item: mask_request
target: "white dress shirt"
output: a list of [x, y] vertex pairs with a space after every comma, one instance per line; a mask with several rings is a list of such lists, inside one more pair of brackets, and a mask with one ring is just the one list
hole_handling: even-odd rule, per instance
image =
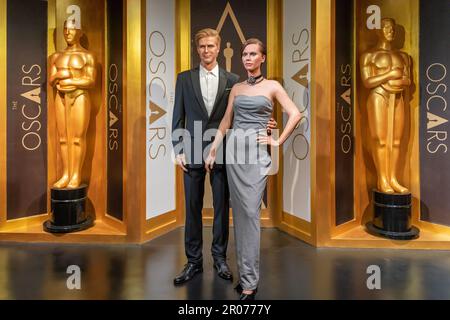
[[217, 64], [210, 72], [201, 65], [200, 64], [200, 83], [203, 100], [209, 116], [210, 116], [213, 108], [217, 93], [218, 89], [219, 81], [219, 68]]

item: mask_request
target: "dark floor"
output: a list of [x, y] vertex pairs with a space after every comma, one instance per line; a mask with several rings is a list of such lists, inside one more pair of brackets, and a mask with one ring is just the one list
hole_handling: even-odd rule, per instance
[[[185, 285], [175, 288], [172, 283], [173, 278], [182, 268], [185, 262], [183, 243], [184, 229], [179, 229], [143, 245], [65, 245], [0, 243], [0, 299], [233, 299], [238, 298], [233, 289], [233, 283], [221, 279], [214, 272], [210, 253], [211, 228], [204, 228], [204, 272]], [[450, 251], [371, 250], [353, 249], [317, 249], [275, 229], [264, 229], [262, 233], [261, 250], [261, 277], [257, 299], [450, 299]], [[68, 290], [66, 284], [68, 276], [66, 272], [68, 265], [79, 265], [82, 271], [81, 290]], [[381, 290], [371, 290], [367, 289], [367, 267], [375, 264], [381, 268]], [[229, 264], [236, 275], [234, 241], [231, 229], [229, 249]]]

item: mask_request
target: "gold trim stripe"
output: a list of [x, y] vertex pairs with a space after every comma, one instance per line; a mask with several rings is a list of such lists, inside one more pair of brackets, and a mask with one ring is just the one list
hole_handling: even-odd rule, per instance
[[[47, 168], [55, 168], [56, 166], [56, 144], [56, 138], [55, 134], [56, 128], [56, 122], [54, 116], [53, 89], [47, 82]], [[47, 63], [49, 63], [49, 58], [56, 50], [56, 46], [55, 42], [56, 38], [56, 0], [49, 0], [48, 3], [47, 34], [48, 32], [47, 41]], [[54, 170], [47, 170], [47, 210], [50, 211], [51, 203], [51, 191], [50, 189], [53, 183], [56, 179]]]
[[[409, 151], [411, 156], [410, 163], [410, 170], [409, 174], [410, 178], [410, 188], [413, 196], [412, 219], [413, 224], [419, 223], [421, 214], [420, 173], [420, 139], [419, 135], [420, 117], [420, 107], [412, 108], [411, 107], [415, 105], [420, 106], [421, 96], [421, 91], [417, 89], [414, 95], [414, 99], [410, 101], [410, 115], [411, 119], [410, 124], [410, 135], [412, 143]], [[411, 14], [411, 28], [410, 35], [412, 47], [411, 53], [412, 59], [416, 61], [413, 70], [413, 81], [416, 85], [418, 87], [420, 83], [419, 73], [420, 53], [420, 46], [419, 42], [420, 34], [420, 4], [418, 0], [412, 1], [410, 10]]]
[[311, 35], [310, 66], [311, 73], [310, 78], [310, 112], [311, 110], [310, 119], [311, 132], [310, 139], [310, 202], [310, 222], [312, 226], [311, 234], [313, 245], [317, 245], [318, 239], [318, 234], [320, 234], [318, 224], [318, 216], [317, 212], [318, 208], [316, 201], [317, 199], [316, 195], [318, 183], [317, 178], [317, 145], [316, 141], [321, 141], [316, 138], [318, 133], [317, 130], [316, 100], [317, 102], [316, 93], [316, 87], [314, 84], [316, 80], [316, 65], [318, 61], [316, 53], [317, 39], [317, 19], [318, 21], [317, 12], [318, 12], [316, 0], [311, 0]]
[[[126, 173], [124, 178], [125, 186], [124, 192], [126, 207], [128, 240], [131, 242], [140, 242], [144, 233], [145, 209], [145, 116], [145, 104], [143, 99], [143, 95], [145, 91], [145, 65], [142, 61], [145, 54], [145, 36], [142, 31], [145, 30], [145, 0], [128, 0], [126, 3], [127, 16], [126, 23], [127, 28], [126, 37], [126, 84], [125, 88], [126, 94], [126, 105], [131, 107], [126, 109], [125, 125], [126, 127], [125, 135], [126, 147], [125, 151], [127, 160], [124, 169]], [[129, 200], [137, 199], [133, 201]]]
[[[190, 58], [191, 54], [190, 39], [190, 0], [176, 0], [175, 7], [176, 5], [176, 39], [175, 37], [176, 45], [176, 73], [178, 73], [189, 69], [191, 64]], [[183, 172], [180, 168], [176, 168], [176, 201], [177, 221], [176, 225], [180, 226], [184, 225], [185, 217], [185, 205], [183, 179]]]
[[189, 69], [191, 65], [190, 56], [191, 58], [190, 37], [190, 29], [191, 25], [190, 16], [190, 0], [177, 0], [176, 4], [177, 10], [177, 14], [176, 18], [177, 22], [177, 27], [176, 31], [177, 35], [176, 39], [177, 45], [177, 54], [176, 58], [177, 64], [176, 68], [177, 73], [184, 71]]
[[7, 100], [6, 93], [7, 85], [6, 83], [7, 79], [7, 8], [7, 0], [0, 0], [0, 226], [6, 222], [7, 207], [6, 202], [6, 177], [7, 179], [6, 170], [6, 155], [7, 151], [6, 146], [6, 118], [7, 106], [6, 108]]
[[[282, 1], [278, 0], [267, 0], [266, 9], [267, 23], [266, 36], [267, 54], [268, 58], [267, 63], [267, 78], [275, 80], [282, 84], [283, 56], [282, 37], [278, 36], [282, 33]], [[278, 148], [278, 170], [277, 175], [269, 176], [267, 184], [267, 209], [263, 210], [261, 215], [262, 225], [265, 218], [265, 226], [279, 226], [281, 221], [283, 176], [283, 155], [282, 148]], [[274, 116], [279, 124], [283, 124], [282, 107], [277, 103], [274, 112]]]
[[311, 194], [312, 198], [312, 219], [313, 228], [312, 235], [318, 246], [323, 246], [329, 239], [331, 232], [331, 227], [330, 223], [332, 206], [332, 187], [329, 180], [331, 161], [331, 144], [329, 132], [329, 125], [331, 121], [331, 111], [332, 80], [330, 72], [332, 55], [331, 48], [331, 18], [332, 0], [322, 0], [320, 1], [313, 1], [313, 8], [314, 24], [312, 49], [313, 65], [311, 77], [311, 105], [315, 107], [311, 108], [312, 128], [312, 190]]

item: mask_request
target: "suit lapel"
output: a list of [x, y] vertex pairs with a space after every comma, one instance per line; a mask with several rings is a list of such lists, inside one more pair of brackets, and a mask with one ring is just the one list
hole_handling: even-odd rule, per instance
[[192, 84], [195, 94], [197, 100], [207, 120], [208, 116], [208, 113], [205, 105], [203, 99], [201, 91], [200, 82], [199, 68], [198, 67], [196, 68], [191, 70], [191, 78]]
[[210, 116], [212, 119], [212, 117], [216, 111], [219, 103], [221, 99], [224, 94], [226, 87], [227, 81], [227, 77], [225, 71], [221, 68], [219, 68], [219, 82], [218, 89], [214, 105]]

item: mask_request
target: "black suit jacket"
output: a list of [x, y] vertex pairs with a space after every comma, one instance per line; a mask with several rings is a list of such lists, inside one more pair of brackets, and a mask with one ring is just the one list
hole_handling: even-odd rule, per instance
[[[208, 141], [204, 141], [204, 134], [209, 129], [217, 129], [225, 113], [228, 102], [229, 94], [233, 85], [238, 82], [239, 76], [228, 72], [219, 67], [219, 84], [216, 99], [210, 116], [209, 117], [202, 96], [200, 84], [199, 67], [178, 74], [176, 85], [172, 125], [172, 140], [176, 155], [184, 152], [189, 168], [200, 168], [204, 166], [204, 159], [203, 154], [207, 146], [211, 144], [213, 138]], [[189, 133], [190, 137], [181, 137], [173, 131], [178, 129], [186, 129]], [[216, 159], [217, 167], [224, 163], [224, 158], [225, 152], [221, 152]]]

